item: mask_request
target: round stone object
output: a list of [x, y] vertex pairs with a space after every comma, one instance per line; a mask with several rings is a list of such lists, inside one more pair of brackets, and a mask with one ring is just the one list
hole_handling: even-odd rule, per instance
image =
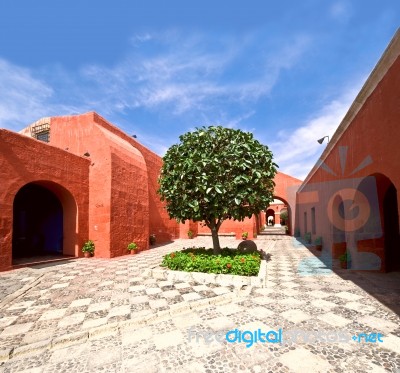
[[252, 253], [257, 251], [257, 246], [255, 242], [251, 240], [243, 240], [238, 246], [238, 250], [246, 254]]

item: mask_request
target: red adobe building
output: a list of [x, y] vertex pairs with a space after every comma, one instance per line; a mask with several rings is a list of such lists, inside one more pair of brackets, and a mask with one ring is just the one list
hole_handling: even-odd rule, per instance
[[[89, 239], [95, 241], [95, 257], [110, 258], [127, 254], [127, 243], [134, 241], [143, 249], [149, 248], [149, 236], [154, 234], [158, 243], [168, 242], [176, 238], [187, 238], [187, 232], [190, 228], [195, 234], [206, 231], [198, 223], [188, 222], [183, 226], [170, 219], [157, 194], [158, 185], [157, 181], [162, 162], [160, 157], [94, 112], [81, 115], [43, 118], [17, 133], [0, 128], [0, 174], [2, 182], [0, 188], [0, 271], [12, 268], [13, 260], [19, 257], [33, 257], [47, 254], [80, 257], [82, 244]], [[254, 237], [263, 222], [260, 216], [241, 222], [225, 221], [220, 232], [233, 232], [239, 239], [243, 231], [249, 231], [249, 238]], [[295, 189], [288, 197], [287, 188], [294, 183], [299, 187], [301, 181], [280, 173], [275, 178], [277, 197], [288, 200], [295, 209]]]
[[[195, 235], [209, 233], [200, 223], [188, 222], [180, 225], [169, 218], [157, 194], [158, 185], [157, 181], [162, 162], [161, 158], [97, 114], [92, 112], [80, 115], [44, 118], [17, 133], [0, 128], [0, 270], [12, 269], [13, 259], [47, 253], [80, 257], [82, 244], [90, 238], [96, 245], [95, 256], [107, 259], [127, 254], [126, 245], [133, 240], [143, 249], [149, 248], [149, 236], [154, 234], [158, 243], [168, 242], [176, 238], [186, 238], [189, 228]], [[317, 163], [303, 182], [281, 172], [276, 175], [274, 196], [286, 206], [289, 217], [289, 232], [311, 233], [313, 239], [322, 236], [324, 253], [336, 258], [347, 250], [352, 256], [352, 268], [385, 271], [400, 269], [399, 201], [400, 174], [400, 31], [398, 31], [357, 97]], [[233, 234], [240, 240], [242, 232], [248, 231], [250, 240], [266, 224], [268, 210], [243, 222], [224, 221], [219, 233]]]
[[323, 239], [324, 252], [337, 258], [346, 251], [351, 255], [351, 269], [387, 271], [400, 270], [399, 202], [400, 192], [400, 31], [399, 29], [353, 103], [328, 144], [319, 161], [307, 176], [297, 195], [296, 227], [302, 236], [307, 232], [311, 232], [313, 240], [319, 236]]

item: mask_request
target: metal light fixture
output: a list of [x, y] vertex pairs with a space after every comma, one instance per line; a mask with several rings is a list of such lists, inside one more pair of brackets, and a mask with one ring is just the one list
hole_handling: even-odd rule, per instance
[[90, 153], [89, 152], [85, 152], [83, 155], [87, 157], [91, 156], [90, 155]]
[[322, 144], [325, 138], [328, 138], [328, 144], [329, 142], [329, 136], [325, 136], [322, 138], [317, 140], [319, 144]]
[[137, 138], [137, 135], [133, 134], [135, 135], [132, 135], [133, 138]]

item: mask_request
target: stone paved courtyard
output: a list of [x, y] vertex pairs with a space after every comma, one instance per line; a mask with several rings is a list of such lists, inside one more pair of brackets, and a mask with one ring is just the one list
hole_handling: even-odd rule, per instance
[[[400, 273], [382, 274], [356, 272], [337, 269], [324, 255], [319, 258], [302, 244], [289, 236], [259, 236], [256, 242], [259, 247], [272, 255], [267, 265], [267, 287], [238, 289], [234, 287], [158, 280], [146, 275], [146, 269], [159, 265], [162, 255], [170, 251], [191, 245], [211, 245], [211, 238], [204, 237], [193, 240], [181, 240], [134, 255], [110, 260], [94, 259], [81, 259], [20, 269], [0, 274], [0, 372], [173, 372], [400, 372]], [[298, 340], [294, 343], [254, 343], [249, 349], [242, 343], [218, 342], [210, 335], [207, 344], [204, 336], [236, 328], [242, 330], [297, 330], [305, 332], [330, 332], [330, 336], [356, 336], [360, 333], [382, 333], [384, 342], [371, 342], [348, 340], [344, 342], [318, 342]], [[220, 239], [223, 246], [236, 247], [239, 241], [225, 237]]]

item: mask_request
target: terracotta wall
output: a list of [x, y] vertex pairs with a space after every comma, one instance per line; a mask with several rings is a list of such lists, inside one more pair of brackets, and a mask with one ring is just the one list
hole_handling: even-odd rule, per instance
[[[339, 253], [352, 247], [359, 252], [372, 252], [382, 259], [381, 270], [384, 270], [383, 230], [384, 232], [382, 209], [385, 184], [393, 183], [397, 191], [397, 200], [400, 201], [400, 148], [399, 144], [400, 134], [400, 34], [395, 42], [396, 49], [387, 52], [369, 79], [347, 115], [353, 116], [347, 128], [339, 128], [328, 151], [324, 156], [324, 164], [316, 168], [302, 187], [298, 197], [298, 226], [303, 236], [305, 232], [305, 212], [307, 216], [307, 227], [309, 232], [311, 208], [315, 208], [316, 216], [316, 233], [312, 236], [322, 236], [327, 250], [332, 250], [333, 256], [337, 257]], [[341, 230], [331, 223], [342, 199], [355, 201], [356, 209], [353, 217], [350, 211], [346, 211], [347, 217]], [[389, 67], [387, 61], [389, 55], [395, 53], [397, 57]], [[340, 222], [342, 213], [337, 213], [336, 220]], [[369, 88], [376, 79], [376, 86]], [[398, 204], [398, 213], [400, 216], [400, 204]], [[359, 228], [353, 224], [360, 224]]]
[[0, 185], [0, 270], [6, 270], [11, 268], [12, 262], [13, 205], [15, 195], [25, 185], [32, 182], [39, 184], [54, 193], [60, 201], [63, 209], [64, 225], [64, 240], [63, 244], [64, 254], [81, 256], [80, 248], [89, 235], [88, 219], [89, 211], [89, 184], [88, 179], [90, 161], [31, 138], [26, 137], [7, 130], [0, 129], [0, 177], [2, 181]]
[[[165, 207], [164, 209], [165, 204], [161, 201], [157, 191], [159, 187], [158, 179], [162, 165], [162, 159], [157, 155], [142, 145], [137, 142], [136, 147], [142, 152], [147, 166], [148, 174], [149, 205], [150, 223], [150, 234], [154, 234], [156, 237], [156, 243], [168, 242], [176, 238], [179, 238], [181, 234], [179, 225], [174, 219], [170, 219]], [[192, 226], [192, 230], [196, 230], [195, 227]], [[187, 236], [187, 232], [183, 233]]]
[[57, 145], [77, 154], [89, 153], [91, 162], [90, 173], [90, 235], [96, 244], [96, 256], [105, 257], [112, 257], [125, 254], [127, 243], [132, 241], [137, 242], [140, 248], [145, 249], [149, 247], [149, 234], [155, 234], [157, 243], [167, 242], [179, 235], [178, 224], [169, 218], [157, 194], [158, 185], [157, 181], [162, 162], [161, 158], [97, 114], [92, 112], [77, 116], [51, 118], [51, 144]]
[[[22, 162], [13, 164], [14, 169], [23, 168], [28, 159], [36, 158], [37, 146], [46, 150], [43, 154], [52, 150], [84, 163], [86, 168], [85, 179], [77, 179], [86, 189], [85, 235], [80, 237], [80, 241], [90, 239], [96, 244], [95, 257], [113, 257], [125, 254], [128, 243], [134, 241], [143, 249], [149, 248], [149, 234], [155, 235], [157, 243], [167, 242], [177, 238], [186, 238], [189, 228], [195, 234], [207, 232], [208, 228], [192, 222], [180, 225], [174, 220], [170, 219], [157, 193], [159, 172], [162, 165], [162, 159], [138, 142], [94, 112], [80, 115], [44, 118], [21, 131], [26, 137], [15, 135], [20, 139], [36, 144], [26, 156], [21, 153]], [[233, 233], [239, 240], [243, 231], [248, 231], [250, 240], [260, 230], [262, 217], [254, 217], [243, 222], [225, 221], [220, 229], [220, 233]], [[291, 188], [299, 185], [300, 181], [280, 172], [276, 178], [276, 195], [288, 202]], [[31, 127], [39, 123], [50, 123], [50, 145], [28, 138], [31, 134]], [[64, 172], [56, 157], [51, 157], [50, 168], [43, 167], [43, 172], [49, 172], [60, 177], [64, 186], [74, 183], [69, 172]], [[32, 177], [38, 177], [37, 176], [33, 170]], [[38, 157], [39, 164], [42, 158]]]

